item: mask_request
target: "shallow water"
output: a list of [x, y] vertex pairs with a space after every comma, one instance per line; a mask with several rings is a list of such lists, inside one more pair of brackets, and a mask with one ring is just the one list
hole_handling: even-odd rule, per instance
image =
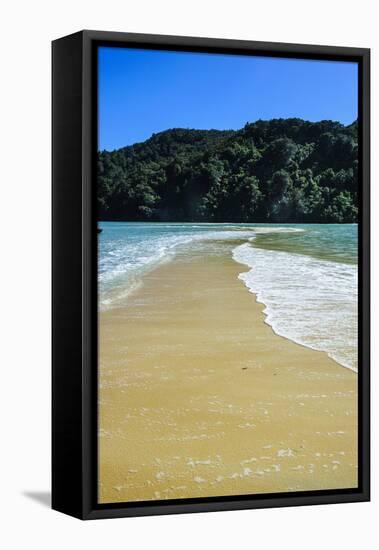
[[103, 230], [99, 237], [98, 277], [99, 281], [99, 308], [107, 308], [123, 304], [128, 293], [138, 286], [143, 274], [160, 263], [171, 260], [178, 251], [200, 251], [204, 246], [204, 253], [225, 251], [225, 242], [230, 242], [230, 250], [235, 260], [242, 264], [240, 278], [265, 306], [266, 321], [276, 333], [306, 346], [326, 352], [340, 364], [356, 370], [357, 366], [357, 298], [358, 291], [357, 272], [357, 225], [319, 224], [255, 224], [137, 223], [103, 222], [99, 224]]

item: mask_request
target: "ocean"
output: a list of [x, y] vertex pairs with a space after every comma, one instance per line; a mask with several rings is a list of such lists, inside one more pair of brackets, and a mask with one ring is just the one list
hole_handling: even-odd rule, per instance
[[[358, 240], [356, 224], [214, 224], [176, 223], [101, 222], [98, 249], [98, 271], [99, 309], [106, 309], [126, 304], [128, 294], [140, 285], [142, 275], [159, 264], [172, 260], [177, 252], [188, 253], [204, 250], [204, 254], [229, 252], [232, 258], [241, 265], [240, 280], [264, 307], [265, 321], [279, 335], [316, 350], [323, 351], [344, 367], [357, 371], [358, 311]], [[225, 249], [225, 242], [230, 242], [230, 247]]]

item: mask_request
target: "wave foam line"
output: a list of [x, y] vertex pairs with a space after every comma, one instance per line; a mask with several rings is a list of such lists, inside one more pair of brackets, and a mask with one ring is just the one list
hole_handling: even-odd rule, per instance
[[315, 259], [304, 255], [256, 248], [247, 243], [236, 247], [233, 251], [234, 260], [251, 268], [248, 272], [241, 273], [239, 277], [250, 291], [255, 294], [258, 302], [264, 305], [265, 322], [272, 327], [275, 333], [307, 347], [324, 352], [344, 367], [357, 371], [357, 339], [358, 335], [357, 320], [358, 297], [357, 266]]
[[99, 288], [99, 304], [102, 309], [109, 308], [118, 303], [122, 304], [124, 300], [134, 289], [134, 281], [152, 269], [174, 258], [179, 247], [197, 245], [203, 242], [247, 239], [255, 234], [252, 229], [245, 228], [236, 230], [228, 228], [216, 231], [205, 231], [186, 234], [187, 233], [140, 236], [121, 236], [116, 239], [105, 239], [99, 252], [98, 274]]

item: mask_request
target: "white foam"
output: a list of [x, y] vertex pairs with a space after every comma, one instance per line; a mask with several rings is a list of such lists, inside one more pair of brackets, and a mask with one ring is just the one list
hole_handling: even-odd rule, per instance
[[255, 248], [251, 244], [247, 243], [233, 249], [233, 258], [238, 262], [252, 268], [247, 272], [241, 273], [239, 277], [251, 292], [256, 294], [257, 301], [265, 305], [265, 320], [277, 334], [313, 349], [324, 351], [332, 358], [342, 365], [355, 371], [357, 367], [357, 329], [358, 283], [357, 266], [353, 265], [322, 260], [299, 254]]
[[242, 239], [247, 239], [253, 236], [254, 232], [252, 228], [243, 228], [223, 227], [213, 231], [209, 229], [192, 232], [187, 231], [197, 226], [186, 227], [178, 226], [181, 232], [171, 232], [175, 226], [168, 226], [170, 232], [162, 233], [163, 226], [157, 226], [156, 236], [152, 232], [152, 227], [148, 226], [149, 235], [135, 235], [126, 233], [115, 238], [106, 239], [102, 238], [100, 245], [98, 265], [99, 297], [99, 303], [102, 309], [106, 309], [123, 302], [128, 295], [137, 288], [140, 283], [140, 276], [147, 271], [174, 258], [179, 247], [199, 243], [205, 241], [220, 241]]

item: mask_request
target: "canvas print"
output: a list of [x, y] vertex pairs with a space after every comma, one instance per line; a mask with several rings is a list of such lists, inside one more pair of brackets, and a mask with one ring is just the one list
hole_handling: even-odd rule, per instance
[[359, 201], [358, 132], [358, 66], [355, 62], [112, 47], [98, 47], [97, 267], [98, 271], [98, 502], [103, 504], [213, 497], [290, 493], [354, 488], [358, 487], [358, 233]]

